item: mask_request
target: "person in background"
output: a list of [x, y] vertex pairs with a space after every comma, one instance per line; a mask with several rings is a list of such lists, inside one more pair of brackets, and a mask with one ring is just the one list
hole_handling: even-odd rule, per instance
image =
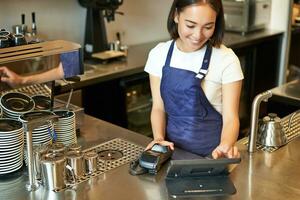
[[57, 66], [47, 71], [31, 75], [26, 76], [22, 76], [18, 74], [4, 66], [0, 66], [0, 82], [3, 82], [14, 88], [15, 87], [26, 85], [41, 83], [43, 83], [55, 80], [73, 77], [83, 73], [83, 66], [81, 60], [80, 52], [78, 51], [73, 51], [69, 52], [61, 53], [59, 56], [60, 61], [57, 65]]
[[160, 43], [150, 51], [146, 65], [144, 70], [149, 74], [153, 104], [151, 114], [151, 121], [154, 140], [145, 149], [151, 148], [156, 143], [167, 146], [173, 150], [177, 147], [205, 157], [210, 155], [216, 159], [222, 157], [234, 158], [241, 157], [235, 144], [239, 133], [239, 104], [243, 75], [238, 58], [231, 49], [227, 48], [222, 42], [224, 31], [224, 14], [221, 0], [174, 0], [168, 18], [167, 27], [172, 40]]
[[64, 72], [61, 61], [58, 66], [54, 68], [44, 72], [32, 75], [24, 76], [22, 76], [16, 73], [4, 66], [0, 67], [0, 81], [5, 83], [12, 87], [12, 88], [25, 85], [35, 84], [40, 83], [44, 83], [50, 81], [64, 78]]

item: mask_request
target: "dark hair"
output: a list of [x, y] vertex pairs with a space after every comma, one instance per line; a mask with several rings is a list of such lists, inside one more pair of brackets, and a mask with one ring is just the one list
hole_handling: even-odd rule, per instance
[[169, 13], [167, 24], [168, 31], [172, 39], [176, 39], [179, 37], [177, 24], [174, 21], [175, 13], [178, 12], [178, 14], [183, 11], [184, 8], [191, 5], [196, 4], [204, 3], [210, 5], [212, 9], [216, 11], [217, 15], [214, 33], [210, 39], [210, 42], [212, 46], [219, 47], [222, 43], [223, 38], [224, 34], [224, 28], [225, 24], [224, 19], [224, 14], [222, 2], [221, 0], [174, 0]]

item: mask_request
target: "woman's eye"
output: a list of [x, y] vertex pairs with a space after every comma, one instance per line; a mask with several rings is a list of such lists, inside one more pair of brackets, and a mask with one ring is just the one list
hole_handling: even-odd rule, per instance
[[189, 28], [194, 28], [194, 25], [185, 25]]
[[207, 26], [209, 27], [205, 27], [205, 29], [209, 30], [213, 28], [212, 26]]

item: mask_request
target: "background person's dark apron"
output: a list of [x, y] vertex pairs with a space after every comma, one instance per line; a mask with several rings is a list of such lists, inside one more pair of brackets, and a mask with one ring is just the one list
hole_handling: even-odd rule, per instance
[[201, 68], [198, 74], [187, 70], [175, 68], [170, 66], [170, 63], [174, 47], [175, 41], [173, 41], [169, 49], [165, 64], [163, 68], [161, 83], [161, 95], [164, 102], [165, 110], [167, 114], [167, 128], [166, 132], [167, 140], [174, 142], [175, 146], [200, 155], [205, 156], [209, 155], [219, 143], [222, 129], [222, 117], [210, 103], [206, 97], [204, 92], [201, 87], [201, 82], [206, 75], [209, 64], [212, 51], [211, 45], [207, 45], [207, 46]]

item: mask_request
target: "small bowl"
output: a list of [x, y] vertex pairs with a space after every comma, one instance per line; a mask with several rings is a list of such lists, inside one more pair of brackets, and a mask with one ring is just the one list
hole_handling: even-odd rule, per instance
[[19, 46], [27, 44], [27, 42], [23, 34], [14, 34], [12, 38], [13, 44], [15, 46]]
[[51, 108], [51, 98], [49, 96], [41, 95], [35, 95], [33, 96], [32, 97], [33, 101], [34, 99], [35, 105], [35, 110], [50, 110]]

